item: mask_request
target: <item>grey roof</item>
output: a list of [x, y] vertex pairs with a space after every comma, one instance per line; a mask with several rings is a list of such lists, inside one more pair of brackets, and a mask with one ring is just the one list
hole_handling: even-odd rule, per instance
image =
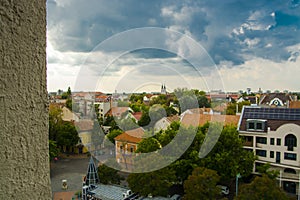
[[91, 155], [90, 161], [88, 167], [85, 183], [87, 185], [100, 183], [99, 182], [98, 172], [93, 159]]
[[243, 115], [244, 118], [251, 119], [263, 119], [282, 120], [300, 120], [300, 109], [280, 108], [272, 108], [254, 107], [245, 107]]
[[112, 185], [108, 185], [101, 184], [97, 185], [97, 188], [91, 191], [89, 191], [89, 193], [93, 193], [93, 196], [99, 198], [100, 198], [103, 200], [119, 200], [123, 199], [123, 193], [125, 193], [128, 189]]

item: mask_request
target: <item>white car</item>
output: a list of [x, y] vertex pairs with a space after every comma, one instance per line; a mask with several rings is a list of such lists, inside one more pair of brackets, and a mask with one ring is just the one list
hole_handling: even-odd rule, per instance
[[225, 195], [228, 195], [229, 193], [229, 188], [226, 186], [221, 185], [217, 185], [217, 187], [221, 189], [221, 193]]

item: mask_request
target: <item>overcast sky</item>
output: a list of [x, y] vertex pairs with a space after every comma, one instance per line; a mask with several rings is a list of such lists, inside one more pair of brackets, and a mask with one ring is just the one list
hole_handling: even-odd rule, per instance
[[146, 1], [138, 0], [88, 0], [47, 0], [47, 25], [48, 91], [66, 90], [69, 85], [72, 90], [99, 90], [105, 92], [122, 92], [159, 91], [162, 83], [166, 84], [168, 92], [179, 87], [195, 88], [203, 90], [221, 89], [225, 91], [232, 91], [245, 90], [249, 87], [256, 92], [261, 87], [263, 91], [270, 90], [279, 90], [300, 91], [299, 77], [300, 73], [300, 0], [228, 0], [224, 1], [210, 0], [205, 1], [159, 0]]

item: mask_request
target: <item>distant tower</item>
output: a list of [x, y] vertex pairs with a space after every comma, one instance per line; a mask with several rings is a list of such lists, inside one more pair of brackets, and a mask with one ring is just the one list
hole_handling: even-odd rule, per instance
[[162, 84], [161, 89], [161, 94], [167, 94], [166, 88], [165, 84]]
[[97, 169], [96, 167], [93, 159], [91, 155], [90, 161], [88, 167], [87, 175], [86, 176], [85, 181], [85, 185], [90, 186], [88, 185], [95, 184], [99, 183], [99, 179]]
[[247, 95], [250, 95], [251, 93], [251, 88], [247, 88], [247, 92], [246, 90]]

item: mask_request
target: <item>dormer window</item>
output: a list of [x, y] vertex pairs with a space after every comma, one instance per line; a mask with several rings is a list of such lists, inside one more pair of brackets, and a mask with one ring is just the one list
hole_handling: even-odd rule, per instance
[[258, 120], [248, 119], [247, 122], [247, 130], [254, 131], [264, 131], [266, 126], [266, 120]]

